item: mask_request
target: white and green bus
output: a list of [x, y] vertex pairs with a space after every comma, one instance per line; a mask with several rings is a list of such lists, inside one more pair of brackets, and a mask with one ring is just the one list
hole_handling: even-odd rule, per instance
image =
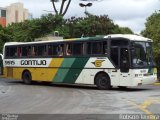
[[36, 42], [12, 42], [4, 44], [4, 57], [3, 61], [4, 69], [4, 77], [9, 78], [20, 80], [23, 80], [25, 84], [30, 84], [34, 81], [44, 81], [56, 83], [83, 84], [96, 85], [100, 89], [109, 89], [113, 86], [125, 87], [132, 86], [137, 86], [145, 84], [150, 84], [154, 83], [157, 79], [157, 72], [153, 57], [152, 44], [153, 40], [136, 35], [120, 34], [113, 34], [113, 35], [90, 37], [61, 40], [38, 41]]

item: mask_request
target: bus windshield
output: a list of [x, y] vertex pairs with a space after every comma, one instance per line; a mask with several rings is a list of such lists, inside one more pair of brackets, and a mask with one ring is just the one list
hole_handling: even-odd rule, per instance
[[148, 67], [155, 66], [154, 60], [153, 59], [152, 44], [151, 42], [132, 42], [132, 45], [133, 49], [131, 51], [132, 62], [130, 63], [132, 63], [132, 67], [139, 68], [143, 68]]

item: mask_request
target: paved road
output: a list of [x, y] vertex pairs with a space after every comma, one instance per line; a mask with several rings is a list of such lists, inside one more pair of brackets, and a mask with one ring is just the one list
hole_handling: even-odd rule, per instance
[[148, 85], [121, 90], [115, 87], [110, 90], [97, 90], [97, 88], [93, 86], [61, 85], [52, 85], [39, 83], [32, 85], [24, 85], [22, 82], [0, 78], [0, 113], [7, 113], [42, 114], [97, 114], [127, 114], [125, 113], [132, 114], [160, 114], [160, 85]]

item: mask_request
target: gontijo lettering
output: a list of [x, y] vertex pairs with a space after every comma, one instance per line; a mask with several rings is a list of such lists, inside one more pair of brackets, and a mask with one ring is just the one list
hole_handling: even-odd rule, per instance
[[21, 60], [20, 64], [21, 62], [21, 65], [46, 65], [47, 63], [47, 61], [45, 60]]

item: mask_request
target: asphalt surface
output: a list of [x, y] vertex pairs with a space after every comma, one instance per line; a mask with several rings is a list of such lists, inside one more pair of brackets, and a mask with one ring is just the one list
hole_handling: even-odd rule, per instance
[[136, 87], [128, 88], [122, 90], [116, 87], [115, 87], [110, 90], [98, 90], [95, 86], [73, 85], [60, 85], [41, 83], [36, 83], [32, 85], [26, 85], [19, 81], [0, 78], [0, 114], [12, 113], [17, 114], [149, 114], [153, 115], [160, 114], [160, 85], [147, 85]]

